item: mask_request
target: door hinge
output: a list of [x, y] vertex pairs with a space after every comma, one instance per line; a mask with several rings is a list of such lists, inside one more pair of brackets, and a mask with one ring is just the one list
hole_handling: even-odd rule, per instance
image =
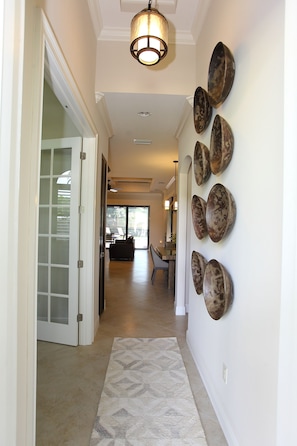
[[79, 313], [77, 316], [77, 322], [82, 322], [83, 320], [83, 314]]
[[81, 160], [85, 160], [86, 158], [86, 152], [81, 151], [80, 154], [80, 158]]
[[78, 260], [77, 263], [77, 268], [83, 268], [83, 260]]

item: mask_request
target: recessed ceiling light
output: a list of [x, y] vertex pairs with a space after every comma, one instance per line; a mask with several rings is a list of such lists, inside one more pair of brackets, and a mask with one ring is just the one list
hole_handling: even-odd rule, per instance
[[143, 118], [145, 118], [151, 116], [151, 113], [147, 111], [142, 111], [137, 113], [138, 115], [139, 116]]

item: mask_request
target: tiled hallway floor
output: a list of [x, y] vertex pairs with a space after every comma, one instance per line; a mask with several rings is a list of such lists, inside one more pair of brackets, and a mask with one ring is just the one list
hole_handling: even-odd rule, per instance
[[36, 446], [88, 446], [92, 428], [105, 376], [112, 344], [114, 337], [177, 337], [189, 377], [190, 382], [209, 446], [223, 446], [227, 445], [186, 343], [187, 317], [174, 315], [174, 297], [172, 291], [167, 290], [166, 279], [162, 271], [158, 271], [154, 286], [150, 281], [152, 266], [148, 251], [136, 251], [134, 262], [107, 262], [106, 273], [106, 308], [100, 320], [100, 326], [94, 343], [90, 346], [71, 347], [43, 342], [38, 342], [37, 421]]

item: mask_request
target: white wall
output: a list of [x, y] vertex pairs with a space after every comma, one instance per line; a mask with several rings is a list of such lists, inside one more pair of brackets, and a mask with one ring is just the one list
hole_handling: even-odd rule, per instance
[[[233, 193], [237, 207], [237, 215], [235, 225], [230, 235], [223, 241], [214, 244], [209, 238], [199, 241], [195, 235], [191, 224], [189, 258], [193, 249], [203, 254], [209, 260], [215, 257], [230, 271], [234, 284], [234, 302], [228, 313], [218, 321], [212, 320], [207, 312], [202, 295], [197, 295], [190, 276], [188, 287], [189, 319], [187, 339], [228, 441], [230, 445], [251, 446], [276, 445], [278, 367], [279, 318], [281, 293], [283, 176], [283, 121], [284, 1], [272, 0], [241, 2], [234, 0], [219, 1], [214, 0], [210, 6], [197, 46], [197, 84], [207, 89], [208, 66], [213, 49], [218, 41], [223, 41], [233, 53], [236, 65], [235, 81], [229, 97], [219, 109], [213, 111], [211, 124], [202, 135], [196, 134], [191, 114], [179, 140], [179, 157], [181, 166], [187, 155], [193, 157], [195, 143], [198, 139], [209, 147], [211, 128], [215, 113], [222, 115], [232, 127], [235, 143], [233, 158], [227, 170], [217, 177], [213, 175], [204, 186], [198, 186], [193, 176], [191, 195], [196, 194], [206, 199], [213, 184], [221, 182]], [[224, 363], [228, 369], [228, 384], [224, 383], [222, 373]], [[178, 231], [183, 232], [185, 228], [180, 227]]]

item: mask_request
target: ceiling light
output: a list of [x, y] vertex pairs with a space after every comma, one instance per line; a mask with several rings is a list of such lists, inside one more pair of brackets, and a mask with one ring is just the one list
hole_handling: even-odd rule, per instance
[[151, 116], [151, 113], [147, 111], [140, 111], [142, 112], [138, 112], [137, 115], [143, 118], [145, 118]]
[[156, 9], [151, 7], [152, 0], [149, 0], [148, 8], [141, 11], [135, 15], [131, 22], [131, 40], [130, 51], [133, 57], [137, 59], [142, 65], [155, 65], [166, 56], [168, 49], [168, 23], [165, 17]]
[[108, 180], [108, 184], [107, 188], [109, 192], [113, 192], [114, 193], [118, 192], [118, 190], [112, 187], [110, 183], [110, 180]]

